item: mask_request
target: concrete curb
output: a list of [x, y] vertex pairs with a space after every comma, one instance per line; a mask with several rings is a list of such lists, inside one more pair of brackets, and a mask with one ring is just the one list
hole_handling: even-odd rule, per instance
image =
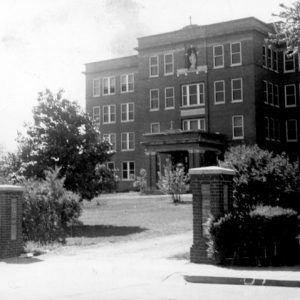
[[300, 281], [290, 280], [265, 279], [257, 278], [229, 277], [207, 276], [192, 276], [184, 275], [184, 279], [188, 282], [192, 283], [213, 284], [219, 284], [242, 285], [264, 286], [287, 287], [296, 287], [300, 288]]

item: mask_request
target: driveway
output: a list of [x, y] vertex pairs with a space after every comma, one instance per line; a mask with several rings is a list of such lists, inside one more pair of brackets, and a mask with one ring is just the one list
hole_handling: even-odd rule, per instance
[[113, 243], [109, 242], [83, 248], [71, 247], [58, 253], [51, 253], [33, 258], [11, 259], [0, 262], [0, 300], [29, 299], [80, 299], [139, 299], [192, 299], [253, 299], [258, 300], [272, 297], [272, 300], [281, 299], [300, 299], [300, 289], [292, 288], [241, 286], [187, 283], [182, 275], [213, 275], [238, 276], [243, 274], [247, 276], [266, 276], [270, 278], [281, 278], [295, 280], [300, 278], [298, 268], [292, 271], [282, 269], [262, 271], [250, 271], [233, 270], [207, 265], [190, 264], [187, 259], [178, 259], [188, 252], [192, 242], [192, 231], [186, 233], [156, 238], [125, 242]]

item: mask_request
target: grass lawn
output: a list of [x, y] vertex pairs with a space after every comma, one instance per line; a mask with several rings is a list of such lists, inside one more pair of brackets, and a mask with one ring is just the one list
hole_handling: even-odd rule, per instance
[[73, 227], [70, 232], [70, 237], [67, 238], [67, 245], [89, 245], [104, 242], [113, 242], [135, 240], [141, 238], [148, 238], [185, 232], [192, 229], [192, 195], [183, 195], [183, 203], [176, 205], [172, 203], [170, 197], [163, 195], [141, 195], [137, 193], [122, 193], [120, 194], [114, 194], [102, 195], [90, 202], [84, 202], [82, 215], [80, 219], [83, 225]]
[[82, 225], [74, 226], [70, 229], [68, 236], [64, 245], [58, 243], [42, 246], [32, 242], [28, 242], [25, 248], [25, 252], [33, 252], [35, 253], [44, 252], [45, 249], [49, 250], [59, 250], [76, 246], [76, 247], [89, 246], [101, 243], [116, 243], [122, 241], [130, 241], [180, 233], [192, 230], [192, 195], [188, 194], [182, 197], [183, 203], [177, 205], [173, 204], [169, 196], [163, 195], [141, 195], [138, 193], [120, 193], [116, 194], [105, 194], [89, 202], [84, 201], [82, 214], [80, 218]]

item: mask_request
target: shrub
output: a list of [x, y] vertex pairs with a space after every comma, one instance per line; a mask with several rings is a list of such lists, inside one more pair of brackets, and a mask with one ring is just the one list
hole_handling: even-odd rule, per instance
[[299, 261], [299, 243], [297, 239], [299, 222], [296, 212], [290, 209], [284, 209], [280, 207], [262, 206], [257, 206], [249, 212], [236, 212], [230, 213], [214, 221], [212, 219], [209, 224], [209, 255], [215, 258], [218, 263], [223, 264], [231, 263], [236, 264], [263, 265], [281, 265], [292, 264]]
[[231, 168], [236, 171], [233, 188], [234, 202], [237, 209], [242, 210], [249, 210], [254, 205], [259, 204], [291, 208], [300, 213], [300, 176], [298, 166], [289, 162], [285, 154], [277, 155], [262, 149], [255, 145], [251, 146], [240, 145], [230, 148], [225, 155], [224, 162], [220, 162], [220, 166]]
[[179, 165], [178, 165], [174, 168], [169, 160], [168, 162], [167, 160], [167, 164], [164, 168], [164, 174], [158, 173], [159, 179], [158, 183], [158, 187], [163, 193], [171, 195], [172, 199], [174, 203], [179, 203], [181, 200], [181, 194], [182, 194], [187, 191], [188, 187], [187, 186], [188, 178], [189, 180], [188, 175], [186, 175], [183, 168]]
[[147, 188], [147, 174], [146, 170], [142, 168], [141, 170], [140, 168], [140, 176], [137, 176], [136, 179], [133, 184], [133, 187], [138, 189], [140, 193], [144, 194], [146, 192]]
[[56, 241], [64, 241], [65, 233], [67, 226], [77, 221], [81, 212], [81, 207], [79, 201], [79, 197], [75, 194], [66, 190], [64, 187], [64, 178], [58, 178], [59, 168], [54, 171], [45, 171], [45, 180], [35, 181], [29, 181], [25, 182], [25, 188], [23, 210], [23, 237], [25, 241], [29, 240], [44, 243]]

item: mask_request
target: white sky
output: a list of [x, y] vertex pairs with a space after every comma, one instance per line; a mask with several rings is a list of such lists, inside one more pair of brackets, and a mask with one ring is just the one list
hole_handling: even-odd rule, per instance
[[274, 21], [273, 13], [279, 11], [279, 3], [289, 4], [294, 0], [155, 0], [0, 0], [0, 84], [1, 88], [0, 99], [0, 144], [7, 150], [13, 150], [17, 147], [15, 141], [18, 131], [22, 131], [24, 122], [31, 121], [31, 109], [36, 103], [37, 93], [47, 88], [55, 92], [62, 87], [66, 92], [65, 96], [69, 99], [77, 101], [83, 108], [85, 105], [85, 79], [83, 73], [85, 63], [95, 61], [134, 54], [133, 48], [137, 45], [136, 38], [142, 36], [177, 30], [189, 24], [189, 16], [192, 16], [192, 23], [202, 25], [250, 16], [254, 16], [266, 22]]

